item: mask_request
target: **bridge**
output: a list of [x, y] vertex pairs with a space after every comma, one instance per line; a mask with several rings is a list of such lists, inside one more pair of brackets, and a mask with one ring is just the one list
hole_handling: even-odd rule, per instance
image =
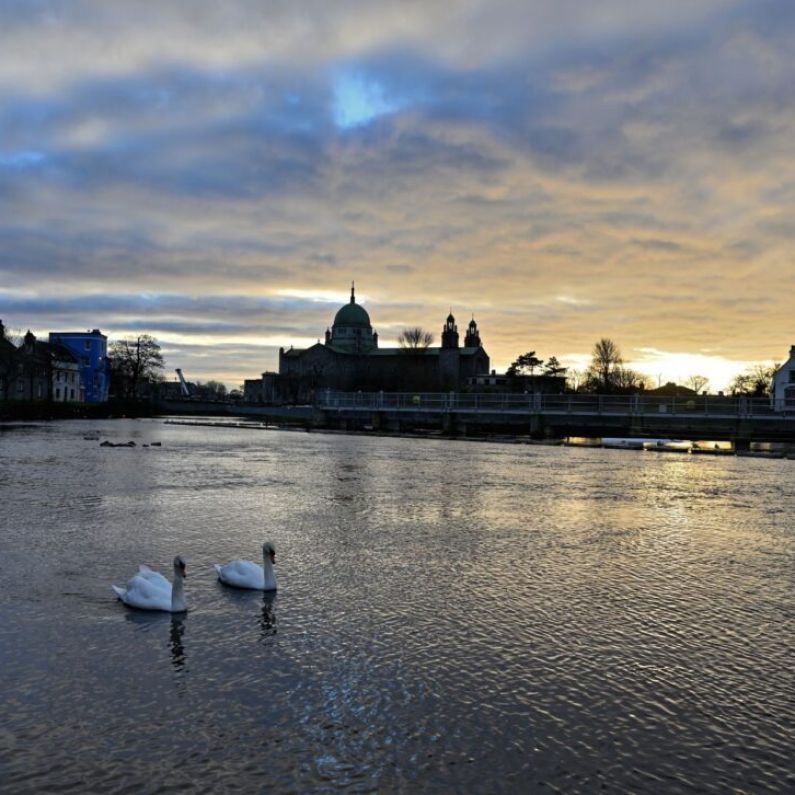
[[774, 405], [769, 398], [708, 396], [668, 397], [645, 395], [538, 394], [392, 393], [349, 393], [324, 390], [316, 396], [313, 424], [317, 426], [395, 431], [433, 429], [454, 435], [506, 433], [541, 438], [584, 437], [656, 437], [732, 441], [740, 449], [754, 441], [795, 442], [795, 405]]

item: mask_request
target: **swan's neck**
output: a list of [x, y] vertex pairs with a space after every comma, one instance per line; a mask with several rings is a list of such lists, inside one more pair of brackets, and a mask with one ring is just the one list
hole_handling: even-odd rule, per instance
[[184, 596], [184, 579], [180, 573], [175, 572], [172, 588], [171, 608], [172, 612], [181, 612], [186, 611], [187, 608]]
[[275, 575], [272, 562], [269, 555], [265, 554], [263, 557], [263, 569], [265, 588], [271, 588], [275, 586]]

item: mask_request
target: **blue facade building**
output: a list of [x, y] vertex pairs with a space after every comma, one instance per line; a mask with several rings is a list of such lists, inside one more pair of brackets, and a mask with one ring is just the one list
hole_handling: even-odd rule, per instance
[[76, 357], [80, 366], [81, 386], [84, 401], [92, 403], [104, 402], [108, 400], [109, 378], [107, 359], [107, 337], [97, 329], [85, 332], [49, 332], [49, 343], [59, 344], [69, 349]]

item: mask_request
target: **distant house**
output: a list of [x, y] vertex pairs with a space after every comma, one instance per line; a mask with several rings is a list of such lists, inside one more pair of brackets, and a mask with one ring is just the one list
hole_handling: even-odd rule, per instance
[[795, 410], [795, 345], [790, 347], [790, 352], [788, 360], [777, 370], [773, 377], [772, 382], [771, 398], [775, 409], [780, 410]]
[[485, 392], [499, 392], [537, 394], [562, 394], [566, 388], [566, 378], [562, 375], [555, 375], [541, 374], [537, 375], [523, 374], [510, 375], [506, 374], [499, 374], [492, 370], [490, 374], [482, 374], [469, 377], [466, 384], [470, 391]]
[[70, 350], [60, 345], [40, 342], [32, 332], [28, 330], [21, 345], [8, 357], [12, 366], [5, 388], [6, 399], [27, 402], [45, 401], [64, 402], [79, 402], [82, 398], [82, 393], [78, 360]]
[[261, 378], [255, 379], [245, 379], [243, 384], [244, 388], [244, 402], [258, 404], [264, 402], [263, 397], [263, 381], [265, 374], [264, 372]]
[[16, 372], [17, 354], [17, 348], [11, 341], [6, 338], [4, 325], [0, 319], [0, 401], [12, 399], [13, 390], [11, 385]]
[[652, 389], [645, 390], [644, 394], [649, 396], [690, 398], [695, 397], [699, 394], [694, 390], [684, 386], [678, 385], [673, 382], [667, 382], [665, 385]]
[[83, 401], [91, 403], [99, 403], [108, 401], [109, 377], [107, 358], [107, 337], [97, 329], [85, 332], [50, 332], [49, 337], [49, 343], [63, 346], [72, 352], [78, 361], [82, 385], [84, 390]]

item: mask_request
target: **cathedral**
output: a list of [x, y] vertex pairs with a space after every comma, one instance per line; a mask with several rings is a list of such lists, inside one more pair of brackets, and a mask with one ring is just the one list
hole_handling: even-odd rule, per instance
[[325, 340], [305, 349], [279, 349], [279, 373], [264, 373], [261, 379], [245, 381], [246, 400], [254, 402], [279, 403], [309, 403], [318, 390], [352, 391], [427, 392], [461, 391], [470, 380], [489, 373], [489, 357], [482, 345], [477, 325], [473, 317], [468, 325], [462, 347], [455, 319], [452, 314], [448, 315], [442, 330], [440, 346], [414, 349], [398, 348], [379, 348], [377, 332], [373, 330], [368, 312], [356, 302], [355, 291], [352, 285], [350, 299], [336, 314], [332, 326], [325, 333]]

